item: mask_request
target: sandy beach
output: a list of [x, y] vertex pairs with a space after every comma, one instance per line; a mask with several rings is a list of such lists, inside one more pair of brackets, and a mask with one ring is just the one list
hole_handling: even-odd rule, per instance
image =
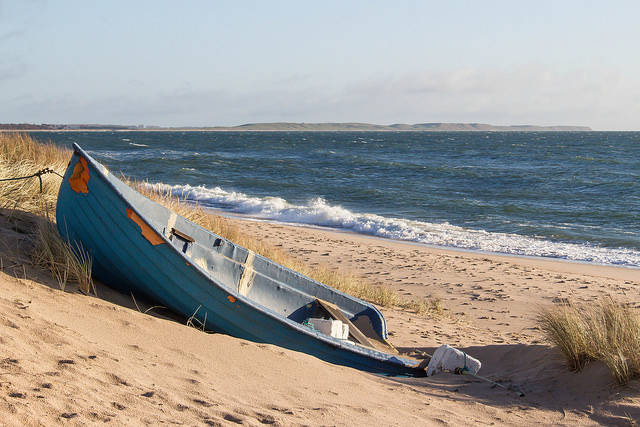
[[441, 317], [419, 316], [409, 311], [383, 308], [392, 343], [404, 354], [430, 353], [444, 342], [460, 348], [483, 362], [480, 374], [507, 386], [515, 384], [525, 393], [524, 397], [470, 377], [443, 374], [425, 379], [386, 378], [326, 363], [310, 356], [269, 345], [253, 343], [220, 334], [204, 334], [157, 308], [145, 314], [151, 303], [116, 293], [98, 282], [98, 297], [83, 295], [69, 285], [63, 293], [47, 273], [31, 266], [25, 255], [29, 249], [23, 230], [31, 225], [28, 220], [3, 217], [2, 223], [0, 290], [0, 419], [7, 425], [83, 424], [87, 423], [213, 425], [248, 424], [300, 425], [565, 424], [629, 424], [640, 417], [639, 383], [635, 380], [625, 387], [617, 386], [605, 366], [594, 362], [579, 374], [568, 372], [558, 351], [547, 345], [535, 321], [539, 308], [565, 301], [588, 302], [607, 294], [636, 306], [640, 275], [637, 270], [540, 259], [521, 258], [439, 249], [330, 230], [232, 219], [243, 231], [278, 246], [305, 261], [356, 273], [374, 284], [391, 287], [407, 298], [439, 298], [445, 310]]
[[0, 0], [0, 221], [0, 426], [367, 426], [635, 426], [640, 424], [640, 61], [634, 54], [640, 35], [640, 3], [573, 0], [541, 2], [475, 1], [314, 2], [156, 1], [49, 2]]

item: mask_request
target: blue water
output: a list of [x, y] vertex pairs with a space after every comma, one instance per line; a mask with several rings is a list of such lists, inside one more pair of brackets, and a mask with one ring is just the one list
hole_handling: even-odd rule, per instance
[[84, 133], [33, 133], [34, 138], [66, 145], [76, 141], [110, 169], [168, 188], [204, 205], [234, 213], [278, 221], [318, 225], [351, 230], [359, 233], [449, 247], [532, 256], [541, 256], [616, 265], [640, 266], [640, 132], [567, 132], [563, 133], [453, 132], [440, 133], [396, 132], [88, 132]]

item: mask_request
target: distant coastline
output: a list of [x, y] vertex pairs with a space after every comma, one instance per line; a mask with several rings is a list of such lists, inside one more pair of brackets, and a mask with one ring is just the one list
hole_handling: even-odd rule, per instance
[[272, 123], [252, 123], [227, 127], [218, 126], [212, 127], [174, 127], [113, 125], [89, 124], [0, 124], [0, 131], [12, 131], [16, 132], [25, 131], [85, 131], [198, 131], [202, 132], [267, 131], [384, 131], [396, 132], [400, 131], [427, 132], [476, 131], [489, 132], [493, 131], [504, 132], [534, 132], [549, 131], [556, 132], [567, 131], [571, 132], [582, 131], [593, 131], [589, 126], [547, 126], [525, 125], [510, 125], [504, 126], [479, 123], [432, 123], [383, 125], [364, 123], [307, 123], [276, 122]]

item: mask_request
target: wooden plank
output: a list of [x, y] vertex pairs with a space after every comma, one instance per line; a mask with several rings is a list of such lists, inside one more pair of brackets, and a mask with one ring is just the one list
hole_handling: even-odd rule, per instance
[[190, 236], [174, 228], [171, 228], [171, 233], [172, 233], [177, 236], [188, 242], [192, 243], [195, 242], [195, 239], [194, 239]]
[[337, 306], [329, 302], [320, 299], [316, 299], [318, 306], [325, 310], [331, 317], [344, 323], [349, 325], [349, 336], [359, 343], [366, 346], [370, 347], [375, 348], [375, 345], [352, 323], [342, 312]]

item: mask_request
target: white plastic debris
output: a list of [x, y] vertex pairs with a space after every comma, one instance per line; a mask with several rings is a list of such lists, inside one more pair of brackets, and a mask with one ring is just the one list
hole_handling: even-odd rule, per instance
[[469, 373], [475, 375], [481, 367], [481, 362], [462, 351], [445, 344], [436, 349], [427, 367], [427, 375], [430, 376], [444, 371], [455, 372], [458, 370], [463, 373]]
[[310, 318], [309, 321], [315, 330], [317, 330], [322, 333], [332, 336], [332, 337], [345, 340], [348, 339], [349, 333], [349, 325], [344, 323], [339, 320], [328, 319], [314, 318]]

